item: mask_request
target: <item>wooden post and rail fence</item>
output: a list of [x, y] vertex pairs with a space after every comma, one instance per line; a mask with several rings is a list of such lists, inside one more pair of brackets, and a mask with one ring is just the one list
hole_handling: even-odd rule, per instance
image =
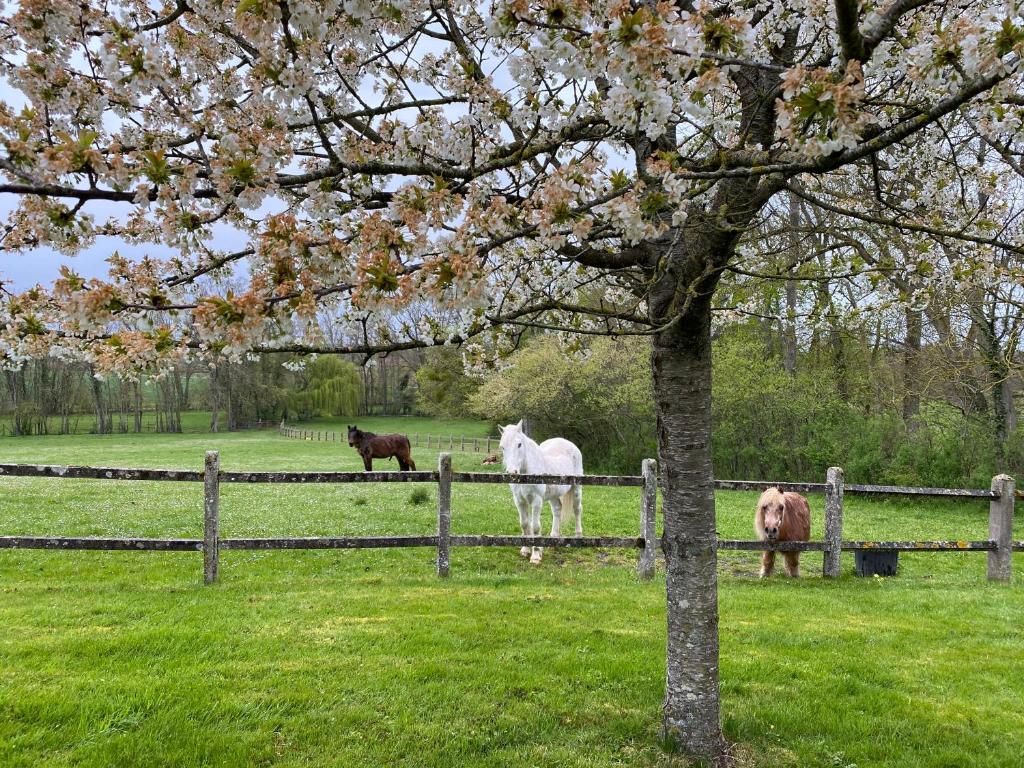
[[[206, 452], [204, 471], [111, 468], [53, 465], [0, 464], [0, 476], [107, 480], [200, 482], [204, 484], [203, 538], [195, 539], [119, 538], [41, 536], [0, 536], [0, 548], [139, 551], [202, 551], [205, 584], [217, 582], [221, 550], [323, 549], [428, 547], [437, 549], [436, 570], [440, 578], [450, 575], [450, 547], [615, 547], [639, 549], [638, 575], [649, 580], [655, 573], [657, 474], [655, 460], [645, 459], [639, 476], [571, 476], [452, 472], [450, 454], [441, 453], [437, 471], [379, 472], [221, 471], [217, 451]], [[1006, 475], [995, 476], [989, 490], [953, 489], [845, 484], [841, 468], [829, 468], [825, 483], [766, 483], [762, 481], [716, 480], [716, 489], [761, 491], [770, 484], [792, 492], [825, 493], [825, 535], [823, 541], [781, 542], [771, 545], [759, 540], [718, 540], [717, 547], [722, 550], [823, 551], [823, 576], [839, 577], [841, 552], [862, 550], [942, 552], [987, 551], [989, 580], [1010, 581], [1013, 551], [1024, 551], [1024, 541], [1012, 541], [1015, 481]], [[220, 537], [219, 504], [221, 483], [286, 483], [299, 484], [416, 482], [438, 484], [437, 533], [413, 536], [243, 538]], [[511, 535], [451, 535], [451, 487], [453, 483], [526, 483], [573, 484], [642, 488], [638, 537], [562, 537]], [[902, 541], [846, 541], [842, 539], [843, 502], [845, 494], [913, 496], [989, 500], [989, 538], [984, 540]]]
[[[501, 437], [481, 436], [421, 434], [417, 432], [410, 434], [404, 434], [413, 448], [421, 446], [441, 450], [491, 454], [492, 448], [497, 451]], [[280, 436], [315, 442], [347, 443], [347, 435], [341, 432], [309, 429], [294, 427], [282, 422], [278, 428]]]

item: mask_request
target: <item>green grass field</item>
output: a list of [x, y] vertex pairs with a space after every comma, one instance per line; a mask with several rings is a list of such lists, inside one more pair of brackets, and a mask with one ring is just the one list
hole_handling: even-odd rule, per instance
[[[512, 549], [457, 549], [448, 581], [434, 577], [432, 550], [223, 552], [220, 584], [203, 588], [199, 553], [115, 553], [0, 550], [0, 766], [662, 766], [686, 764], [661, 750], [657, 737], [664, 672], [664, 580], [638, 581], [633, 552], [547, 550], [543, 565], [533, 568]], [[844, 555], [842, 579], [822, 580], [820, 553], [804, 556], [804, 580], [757, 580], [758, 554], [722, 552], [720, 585], [723, 724], [741, 766], [897, 767], [1020, 766], [1024, 752], [1024, 557], [1016, 555], [1014, 586], [989, 584], [982, 553], [901, 555], [899, 577], [856, 579], [851, 555]], [[201, 536], [202, 486], [191, 484], [0, 478], [0, 535]], [[223, 469], [359, 469], [359, 458], [347, 445], [287, 439], [270, 430], [213, 435], [72, 436], [0, 440], [0, 461], [199, 469], [206, 449], [219, 449]], [[436, 494], [416, 504], [413, 484], [386, 486], [222, 486], [222, 536], [411, 534], [433, 532]], [[847, 498], [845, 538], [987, 538], [986, 504]], [[457, 485], [452, 496], [454, 533], [517, 533], [517, 518], [507, 487]], [[639, 489], [584, 489], [584, 524], [587, 534], [631, 535], [638, 529]], [[718, 532], [727, 538], [749, 538], [755, 493], [721, 493]], [[412, 422], [364, 419], [362, 429], [414, 431]], [[479, 469], [480, 454], [454, 453], [455, 470]], [[419, 448], [414, 456], [422, 469], [436, 467], [437, 451]], [[822, 498], [811, 498], [819, 536]], [[451, 425], [435, 424], [435, 434], [452, 434]]]

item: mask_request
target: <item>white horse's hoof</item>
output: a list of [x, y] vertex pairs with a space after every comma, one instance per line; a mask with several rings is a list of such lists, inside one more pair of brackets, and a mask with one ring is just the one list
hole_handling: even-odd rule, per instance
[[531, 551], [529, 547], [528, 547], [523, 546], [520, 550], [520, 555], [523, 557], [530, 557], [531, 553]]
[[537, 565], [541, 564], [542, 558], [541, 553], [534, 553], [530, 559], [531, 564]]

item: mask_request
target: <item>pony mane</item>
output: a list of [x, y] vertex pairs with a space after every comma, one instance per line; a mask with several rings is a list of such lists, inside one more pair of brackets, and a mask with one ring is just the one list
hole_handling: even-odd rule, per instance
[[754, 524], [754, 528], [755, 534], [758, 539], [763, 539], [764, 519], [763, 509], [769, 503], [776, 501], [784, 502], [784, 495], [780, 488], [776, 486], [770, 486], [764, 490], [758, 500], [755, 511]]
[[783, 497], [784, 493], [780, 487], [776, 486], [770, 486], [764, 490], [758, 501], [758, 508], [762, 507], [767, 501], [776, 500], [777, 497]]

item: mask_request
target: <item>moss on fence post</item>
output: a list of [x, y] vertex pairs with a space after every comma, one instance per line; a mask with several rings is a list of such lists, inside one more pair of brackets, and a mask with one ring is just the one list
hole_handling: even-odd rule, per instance
[[643, 487], [641, 499], [640, 534], [644, 542], [644, 547], [641, 552], [638, 564], [638, 574], [641, 579], [650, 579], [655, 575], [656, 563], [655, 555], [656, 529], [657, 478], [656, 460], [652, 459], [643, 459], [642, 466]]
[[826, 545], [823, 561], [823, 577], [838, 578], [841, 572], [841, 550], [843, 515], [844, 472], [841, 467], [831, 467], [827, 470], [825, 501], [824, 537]]
[[203, 542], [204, 584], [210, 584], [216, 582], [218, 576], [219, 556], [219, 453], [215, 451], [207, 451], [205, 458], [204, 489], [204, 537]]
[[1015, 480], [1007, 475], [998, 475], [992, 478], [991, 491], [999, 496], [990, 502], [989, 528], [989, 537], [996, 543], [996, 550], [988, 552], [988, 565], [987, 574], [989, 580], [1007, 582], [1011, 581], [1012, 565], [1012, 534], [1015, 498]]
[[442, 577], [448, 577], [450, 569], [450, 553], [451, 485], [452, 480], [451, 457], [450, 453], [443, 453], [439, 455], [438, 466], [438, 531], [437, 576]]

